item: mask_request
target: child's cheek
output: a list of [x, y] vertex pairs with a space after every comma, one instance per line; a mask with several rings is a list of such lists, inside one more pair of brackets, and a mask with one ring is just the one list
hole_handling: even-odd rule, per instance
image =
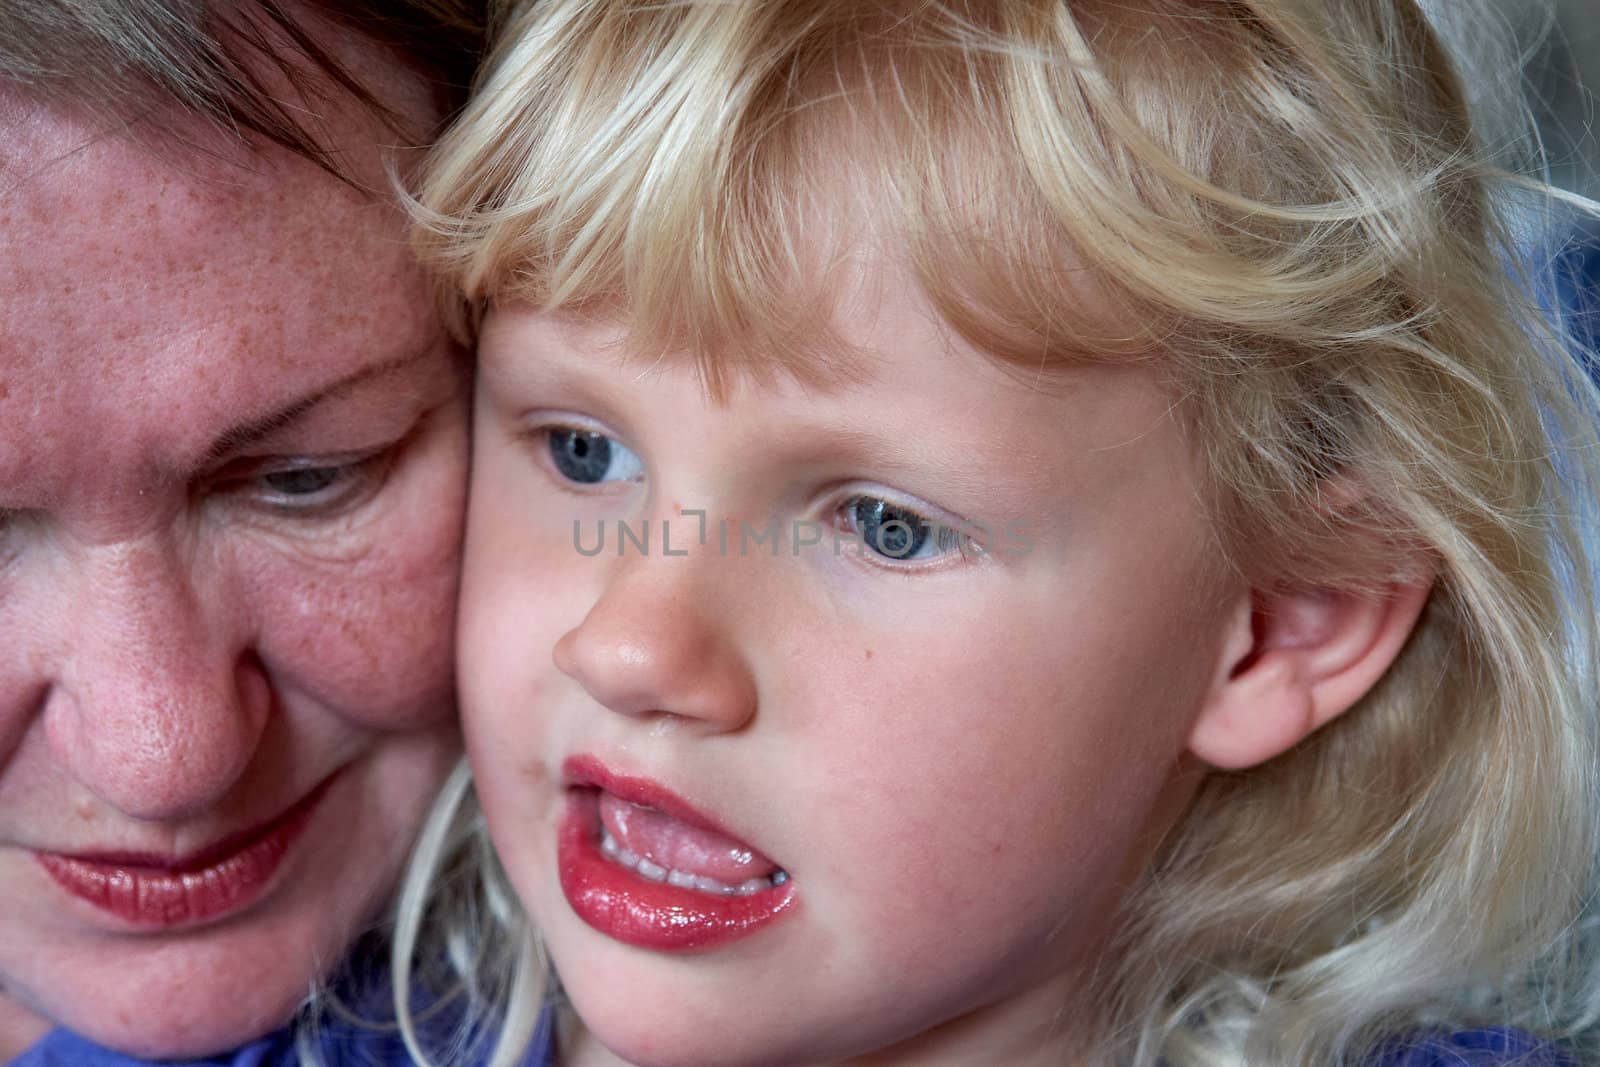
[[[577, 557], [572, 545], [571, 518], [529, 489], [530, 457], [481, 432], [475, 447], [475, 463], [463, 558], [457, 646], [462, 723], [484, 806], [513, 808], [523, 818], [546, 817], [559, 799], [545, 757], [555, 751], [550, 733], [564, 708], [585, 701], [581, 690], [554, 666], [552, 649], [563, 634], [581, 623], [597, 594], [588, 581], [595, 564]], [[515, 836], [502, 849], [520, 847]]]
[[837, 730], [829, 737], [800, 733], [790, 740], [788, 763], [820, 766], [818, 817], [808, 832], [828, 889], [817, 905], [855, 911], [865, 937], [909, 967], [944, 965], [963, 943], [998, 960], [1027, 954], [1029, 943], [1063, 929], [1051, 966], [1094, 946], [1125, 880], [1143, 861], [1138, 851], [1167, 802], [1187, 722], [1209, 676], [1211, 642], [1193, 637], [1208, 624], [1203, 606], [1176, 598], [1157, 611], [1131, 610], [1120, 615], [1061, 609], [1073, 600], [1046, 581], [1032, 597], [1016, 586], [963, 618], [957, 632], [943, 622], [901, 626], [876, 638], [870, 660], [859, 647], [820, 652], [817, 663], [848, 663], [811, 702], [849, 695], [831, 714]]

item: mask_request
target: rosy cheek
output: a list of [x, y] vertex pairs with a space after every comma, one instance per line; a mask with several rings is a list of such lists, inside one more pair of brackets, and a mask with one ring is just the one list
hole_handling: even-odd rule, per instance
[[[828, 769], [825, 809], [837, 813], [838, 831], [857, 860], [889, 855], [928, 894], [928, 906], [956, 910], [1007, 892], [1027, 895], [1056, 868], [1114, 862], [1125, 822], [1136, 823], [1138, 807], [1166, 774], [1145, 688], [1136, 672], [1104, 672], [1105, 663], [1116, 658], [1116, 634], [1102, 640], [1098, 627], [1077, 637], [1062, 625], [1007, 628], [1004, 618], [971, 617], [958, 648], [936, 629], [880, 637], [868, 662], [856, 646], [856, 667], [827, 684], [836, 692], [858, 694], [850, 706], [838, 708], [835, 733], [809, 757]], [[1016, 610], [1018, 598], [1007, 598], [1005, 607]]]
[[282, 687], [299, 692], [357, 724], [379, 729], [407, 729], [435, 722], [453, 709], [453, 635], [465, 479], [464, 456], [451, 442], [440, 441], [430, 454], [412, 458], [400, 484], [385, 487], [374, 512], [354, 528], [334, 555], [297, 553], [282, 541], [258, 541], [239, 551], [239, 571], [251, 585], [244, 595], [259, 611], [261, 659]]
[[[484, 475], [506, 459], [481, 449], [468, 525], [459, 613], [459, 668], [464, 728], [482, 734], [502, 730], [526, 740], [543, 720], [541, 711], [574, 702], [573, 683], [554, 666], [552, 649], [565, 632], [579, 625], [599, 595], [598, 574], [606, 565], [578, 557], [572, 546], [570, 525], [531, 525], [528, 511], [536, 507], [546, 516], [556, 509], [531, 504], [521, 508], [507, 503], [527, 500], [531, 494], [510, 480], [493, 482]], [[489, 750], [486, 758], [495, 763], [504, 756]]]
[[459, 606], [457, 666], [462, 726], [469, 746], [482, 752], [481, 778], [492, 780], [508, 776], [530, 756], [543, 721], [540, 711], [550, 706], [547, 636], [527, 611], [541, 602], [527, 583], [508, 578], [503, 589], [496, 590], [474, 579], [470, 570], [465, 576]]

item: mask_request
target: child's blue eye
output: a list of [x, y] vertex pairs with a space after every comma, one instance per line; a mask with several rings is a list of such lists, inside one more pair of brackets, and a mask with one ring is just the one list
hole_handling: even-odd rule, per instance
[[843, 510], [848, 528], [855, 533], [866, 549], [886, 558], [902, 562], [938, 559], [962, 548], [963, 535], [958, 531], [937, 524], [916, 512], [878, 497], [858, 496], [848, 501]]
[[551, 457], [561, 475], [578, 484], [596, 484], [609, 481], [637, 481], [643, 476], [643, 464], [635, 453], [605, 434], [576, 428], [560, 427], [546, 430]]

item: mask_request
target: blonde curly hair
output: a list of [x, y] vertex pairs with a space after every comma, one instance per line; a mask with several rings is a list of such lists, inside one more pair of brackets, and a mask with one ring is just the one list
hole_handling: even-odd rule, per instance
[[[1597, 479], [1593, 393], [1563, 349], [1507, 218], [1544, 194], [1509, 175], [1475, 134], [1457, 68], [1422, 11], [1409, 0], [785, 0], [539, 0], [512, 11], [471, 106], [439, 148], [417, 200], [417, 243], [463, 336], [497, 299], [622, 316], [640, 343], [692, 352], [711, 392], [735, 374], [848, 375], [825, 330], [833, 283], [817, 235], [855, 217], [886, 220], [942, 317], [995, 360], [1029, 373], [1082, 360], [1140, 361], [1161, 369], [1205, 468], [1213, 523], [1229, 563], [1252, 581], [1360, 591], [1384, 587], [1425, 557], [1438, 577], [1414, 637], [1380, 684], [1350, 713], [1265, 766], [1209, 776], [1121, 916], [1119, 948], [1103, 974], [1103, 1043], [1094, 1062], [1182, 1067], [1345, 1063], [1393, 1032], [1486, 1020], [1556, 1028], [1584, 990], [1565, 970], [1595, 856], [1594, 591], [1580, 534]], [[451, 840], [482, 834], [463, 778], [415, 869], [397, 958], [403, 978], [426, 930], [447, 931], [506, 1027], [496, 1064], [510, 1063], [532, 1027], [544, 962], [492, 858], [482, 863], [489, 908], [458, 886], [429, 897]]]

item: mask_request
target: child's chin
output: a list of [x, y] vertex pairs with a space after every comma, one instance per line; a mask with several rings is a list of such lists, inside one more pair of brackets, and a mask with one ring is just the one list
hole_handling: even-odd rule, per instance
[[752, 1063], [786, 1063], [792, 1061], [767, 1041], [752, 1045], [749, 1039], [753, 1031], [739, 1025], [745, 1016], [737, 1003], [728, 1004], [720, 1014], [695, 1004], [693, 1012], [684, 1012], [688, 999], [669, 996], [659, 990], [634, 988], [633, 995], [619, 995], [619, 990], [631, 987], [604, 983], [585, 991], [566, 986], [566, 992], [591, 1038], [626, 1063], [638, 1067], [747, 1067]]
[[674, 1027], [655, 1033], [644, 1033], [636, 1019], [617, 1018], [612, 1026], [611, 1020], [597, 1019], [589, 1029], [590, 1037], [631, 1067], [729, 1067], [750, 1061], [727, 1055], [725, 1050], [713, 1046], [715, 1030], [694, 1035], [678, 1033]]

